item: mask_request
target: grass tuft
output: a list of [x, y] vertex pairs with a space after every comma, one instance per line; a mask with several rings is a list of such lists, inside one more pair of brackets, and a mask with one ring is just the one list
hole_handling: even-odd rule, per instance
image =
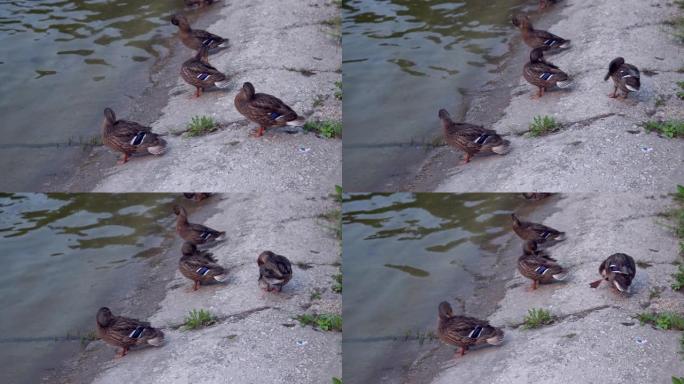
[[642, 124], [646, 131], [650, 132], [655, 131], [669, 138], [684, 137], [684, 121], [674, 120], [670, 120], [666, 121], [648, 121]]
[[332, 275], [334, 282], [332, 286], [332, 291], [336, 293], [341, 294], [343, 290], [343, 277], [342, 273], [339, 273], [335, 275]]
[[341, 137], [342, 131], [342, 123], [338, 121], [328, 120], [324, 120], [320, 121], [316, 121], [306, 122], [304, 126], [304, 130], [314, 132], [323, 137], [328, 138], [336, 138]]
[[188, 124], [185, 132], [187, 137], [192, 137], [201, 136], [214, 131], [217, 129], [215, 121], [211, 117], [207, 116], [194, 116]]
[[202, 309], [198, 310], [194, 309], [189, 312], [189, 315], [185, 317], [184, 325], [185, 329], [190, 330], [198, 329], [212, 325], [216, 323], [216, 317], [206, 310]]
[[333, 377], [332, 380], [332, 384], [343, 384], [342, 380], [336, 377]]
[[529, 129], [530, 135], [534, 137], [542, 136], [556, 131], [560, 128], [560, 124], [552, 117], [548, 116], [535, 116], [532, 123], [530, 124]]
[[681, 291], [684, 286], [684, 265], [679, 265], [678, 271], [674, 274], [672, 276], [674, 277], [675, 281], [671, 284], [671, 288], [676, 291]]
[[641, 313], [636, 316], [636, 318], [640, 323], [641, 325], [648, 324], [654, 325], [656, 328], [664, 330], [684, 330], [684, 317], [676, 313], [672, 312], [664, 312], [660, 313]]
[[679, 99], [684, 100], [684, 81], [680, 81], [676, 83], [679, 87], [680, 89], [681, 90], [677, 92], [676, 95]]
[[528, 313], [524, 319], [523, 329], [531, 329], [540, 327], [546, 325], [553, 323], [553, 317], [549, 311], [543, 309], [533, 308], [528, 311]]
[[335, 90], [334, 97], [338, 100], [342, 100], [343, 96], [342, 83], [343, 85], [342, 81], [337, 81], [336, 80], [335, 85], [337, 89]]
[[302, 326], [310, 325], [321, 330], [326, 331], [335, 331], [342, 332], [342, 316], [335, 314], [303, 314], [296, 317], [296, 320], [299, 321]]

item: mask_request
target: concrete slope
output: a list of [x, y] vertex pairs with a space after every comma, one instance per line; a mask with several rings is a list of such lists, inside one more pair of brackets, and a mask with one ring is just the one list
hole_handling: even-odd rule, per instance
[[[229, 89], [207, 92], [196, 100], [193, 95], [194, 89], [178, 77], [177, 84], [171, 91], [171, 96], [160, 118], [152, 124], [154, 131], [164, 133], [183, 131], [193, 116], [211, 116], [223, 126], [218, 132], [197, 138], [168, 135], [169, 151], [164, 156], [135, 158], [125, 165], [110, 167], [94, 190], [101, 192], [138, 191], [199, 191], [227, 192], [284, 191], [288, 190], [329, 192], [334, 184], [341, 184], [341, 140], [320, 138], [312, 133], [302, 133], [301, 129], [290, 135], [285, 129], [270, 130], [261, 138], [248, 137], [256, 127], [237, 112], [232, 101], [244, 81], [252, 81], [257, 91], [277, 96], [310, 120], [341, 120], [341, 102], [334, 97], [336, 81], [341, 81], [341, 48], [328, 22], [339, 16], [339, 8], [332, 3], [290, 0], [278, 1], [257, 0], [246, 2], [219, 2], [211, 11], [220, 13], [220, 20], [205, 29], [230, 39], [230, 47], [209, 57], [212, 65], [229, 75], [231, 83]], [[101, 150], [102, 161], [115, 162], [114, 156]], [[193, 53], [185, 48], [181, 53], [190, 57]]]
[[[553, 26], [544, 25], [541, 19], [537, 26], [572, 40], [572, 49], [546, 57], [573, 77], [575, 83], [572, 89], [549, 91], [539, 100], [530, 99], [535, 90], [520, 76], [511, 101], [501, 119], [492, 126], [499, 132], [507, 134], [512, 143], [512, 152], [505, 156], [476, 157], [470, 164], [453, 168], [436, 189], [442, 192], [483, 191], [546, 191], [569, 192], [612, 191], [672, 191], [673, 181], [684, 182], [684, 144], [682, 139], [668, 139], [645, 131], [639, 125], [646, 120], [684, 119], [684, 102], [673, 95], [680, 90], [675, 82], [684, 80], [682, 70], [683, 46], [675, 41], [665, 22], [681, 11], [676, 5], [653, 0], [608, 0], [599, 2], [568, 0], [558, 4], [562, 19]], [[642, 88], [626, 100], [606, 97], [613, 89], [612, 80], [603, 81], [609, 62], [619, 55], [642, 70]], [[564, 125], [559, 132], [538, 138], [523, 136], [535, 116], [551, 116]], [[525, 62], [519, 62], [520, 75]]]
[[[202, 223], [227, 232], [228, 240], [210, 249], [222, 264], [230, 269], [230, 277], [227, 283], [203, 286], [197, 291], [192, 291], [192, 283], [177, 272], [175, 278], [168, 284], [166, 298], [160, 303], [160, 310], [149, 319], [153, 325], [163, 327], [168, 341], [163, 347], [134, 350], [124, 358], [114, 360], [114, 349], [100, 341], [93, 342], [88, 347], [90, 355], [102, 355], [102, 349], [111, 351], [110, 359], [103, 362], [94, 383], [187, 383], [192, 382], [215, 383], [329, 383], [332, 377], [341, 377], [341, 332], [325, 332], [302, 326], [292, 318], [303, 313], [341, 313], [341, 295], [331, 291], [334, 275], [339, 273], [340, 245], [328, 226], [333, 225], [318, 216], [339, 207], [332, 199], [313, 195], [307, 197], [294, 194], [270, 194], [261, 196], [236, 194], [215, 196], [211, 199], [221, 199], [216, 206], [217, 213]], [[262, 250], [270, 250], [288, 257], [293, 263], [293, 278], [280, 295], [262, 292], [257, 285], [258, 271], [255, 259]], [[218, 324], [197, 330], [186, 330], [180, 326], [191, 309], [206, 309], [218, 317]], [[316, 291], [320, 292], [320, 298], [310, 296]]]
[[[489, 319], [492, 324], [505, 327], [506, 341], [502, 346], [472, 350], [463, 357], [449, 362], [446, 369], [434, 380], [435, 384], [462, 382], [475, 383], [668, 383], [673, 375], [683, 376], [679, 342], [682, 332], [657, 330], [648, 325], [640, 326], [633, 316], [640, 312], [661, 311], [684, 312], [683, 294], [671, 290], [672, 275], [677, 268], [674, 262], [680, 260], [677, 242], [659, 214], [668, 210], [671, 204], [670, 197], [627, 194], [570, 194], [558, 203], [558, 211], [546, 219], [543, 223], [565, 231], [568, 239], [548, 249], [551, 255], [571, 271], [565, 282], [541, 286], [535, 291], [531, 291], [529, 281], [518, 274], [507, 283], [507, 292], [498, 309]], [[598, 265], [608, 256], [618, 251], [631, 255], [639, 263], [631, 296], [621, 295], [604, 283], [594, 290], [588, 284], [599, 278]], [[552, 325], [526, 331], [519, 327], [530, 308], [544, 308], [558, 318]]]

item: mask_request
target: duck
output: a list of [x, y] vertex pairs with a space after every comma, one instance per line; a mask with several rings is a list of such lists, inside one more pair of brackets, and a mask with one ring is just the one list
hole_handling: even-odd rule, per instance
[[135, 122], [124, 120], [117, 120], [114, 111], [110, 108], [105, 108], [104, 113], [104, 119], [102, 127], [102, 140], [103, 144], [117, 152], [122, 153], [122, 158], [116, 163], [120, 165], [126, 163], [131, 155], [136, 154], [144, 154], [161, 155], [165, 153], [167, 144], [160, 134], [153, 133], [150, 127], [144, 126]]
[[562, 88], [566, 88], [572, 84], [569, 76], [555, 65], [546, 61], [543, 56], [543, 51], [548, 48], [540, 47], [532, 50], [530, 54], [530, 61], [526, 63], [523, 69], [523, 77], [531, 84], [538, 87], [539, 91], [537, 97], [542, 97], [546, 89], [555, 86]]
[[558, 264], [556, 260], [551, 257], [545, 252], [538, 249], [537, 243], [533, 240], [529, 240], [524, 243], [523, 250], [523, 254], [519, 257], [517, 265], [518, 271], [525, 277], [533, 281], [532, 289], [536, 290], [539, 283], [545, 284], [564, 280], [567, 275], [566, 270]]
[[209, 49], [214, 49], [225, 46], [229, 40], [201, 29], [192, 29], [186, 17], [177, 13], [171, 19], [172, 24], [177, 26], [179, 29], [179, 34], [181, 42], [187, 47], [193, 50], [197, 51], [202, 47], [206, 47]]
[[538, 201], [546, 198], [552, 196], [552, 193], [532, 193], [526, 192], [528, 193], [522, 193], [522, 196], [527, 200]]
[[182, 256], [179, 261], [179, 270], [182, 275], [194, 282], [193, 291], [198, 290], [201, 283], [210, 283], [215, 281], [222, 282], [227, 279], [228, 274], [225, 268], [217, 264], [217, 261], [210, 252], [198, 250], [196, 245], [190, 242], [185, 242], [181, 249]]
[[[504, 336], [503, 330], [492, 326], [486, 321], [471, 317], [454, 315], [450, 304], [443, 300], [438, 307], [438, 314], [439, 318], [437, 332], [440, 340], [444, 343], [460, 347], [460, 356], [463, 356], [470, 347], [486, 344], [495, 345], [499, 345], [503, 342]], [[457, 351], [455, 357], [459, 356]]]
[[558, 36], [543, 30], [535, 30], [527, 15], [517, 14], [513, 16], [512, 21], [513, 25], [519, 28], [522, 34], [523, 40], [530, 48], [535, 48], [544, 47], [548, 49], [565, 49], [570, 47], [571, 41]]
[[209, 88], [213, 86], [223, 89], [229, 86], [228, 76], [218, 70], [209, 63], [208, 58], [208, 48], [203, 45], [198, 51], [194, 57], [184, 62], [181, 66], [181, 77], [189, 84], [196, 88], [195, 97], [200, 97], [205, 88]]
[[557, 241], [561, 241], [565, 240], [565, 233], [544, 225], [536, 223], [520, 221], [514, 212], [511, 216], [512, 218], [512, 228], [517, 235], [524, 240], [532, 240], [539, 244], [543, 243], [550, 239]]
[[118, 358], [126, 355], [129, 348], [136, 346], [149, 345], [158, 347], [162, 345], [164, 341], [164, 333], [160, 330], [152, 327], [150, 323], [127, 317], [113, 315], [110, 309], [106, 307], [102, 307], [97, 311], [96, 320], [97, 335], [106, 343], [123, 349], [117, 353]]
[[441, 121], [444, 132], [446, 142], [451, 146], [459, 149], [465, 152], [462, 163], [460, 164], [466, 164], [471, 161], [472, 156], [480, 152], [487, 153], [495, 153], [501, 155], [507, 154], [510, 150], [510, 142], [504, 139], [494, 130], [485, 128], [481, 126], [465, 123], [458, 123], [453, 121], [449, 113], [444, 109], [439, 109], [438, 116]]
[[257, 137], [262, 136], [267, 128], [274, 127], [278, 127], [287, 125], [292, 126], [303, 126], [305, 122], [304, 118], [300, 116], [290, 107], [281, 100], [274, 96], [263, 93], [255, 93], [255, 89], [251, 82], [245, 82], [233, 101], [237, 110], [250, 121], [257, 123], [259, 127], [255, 135]]
[[546, 8], [560, 1], [561, 0], [540, 0], [539, 5], [539, 9], [541, 10]]
[[614, 90], [612, 94], [609, 94], [609, 97], [614, 98], [618, 97], [617, 93], [618, 89], [622, 92], [624, 100], [628, 97], [629, 92], [637, 92], [640, 88], [640, 73], [637, 67], [631, 64], [626, 63], [623, 57], [617, 57], [610, 62], [608, 72], [604, 78], [605, 82], [611, 77], [614, 83]]
[[602, 278], [589, 284], [591, 288], [597, 288], [604, 279], [615, 287], [620, 292], [629, 294], [631, 285], [636, 273], [636, 268], [634, 259], [629, 255], [622, 253], [615, 253], [610, 256], [599, 265], [599, 272]]
[[184, 2], [186, 6], [191, 7], [198, 6], [198, 7], [211, 5], [212, 4], [216, 2], [216, 0], [184, 0]]
[[210, 197], [211, 197], [212, 193], [183, 193], [184, 198], [198, 202], [206, 199]]
[[284, 285], [288, 283], [292, 277], [292, 269], [290, 261], [284, 256], [276, 254], [270, 251], [263, 251], [258, 257], [257, 262], [259, 269], [259, 277], [258, 282], [260, 288], [268, 292], [274, 291], [281, 292]]
[[218, 231], [203, 225], [188, 222], [187, 213], [184, 207], [176, 205], [178, 206], [174, 206], [174, 212], [177, 216], [176, 225], [176, 231], [182, 239], [196, 245], [211, 243], [221, 240], [225, 236], [225, 231]]

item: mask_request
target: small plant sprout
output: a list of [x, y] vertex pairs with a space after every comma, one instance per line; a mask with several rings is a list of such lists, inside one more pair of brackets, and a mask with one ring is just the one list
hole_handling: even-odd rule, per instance
[[212, 325], [216, 322], [216, 317], [206, 310], [202, 309], [199, 310], [193, 309], [185, 319], [184, 325], [185, 329], [190, 330], [198, 329]]
[[671, 138], [680, 137], [684, 137], [684, 121], [674, 120], [670, 120], [668, 121], [648, 121], [642, 124], [645, 130], [650, 132], [654, 131], [659, 133], [666, 137]]
[[553, 132], [558, 130], [560, 127], [559, 123], [552, 117], [548, 116], [535, 116], [532, 122], [529, 127], [530, 136], [535, 137], [542, 136]]
[[203, 135], [212, 132], [216, 130], [216, 122], [211, 117], [207, 116], [194, 116], [191, 120], [187, 127], [186, 132], [186, 136], [190, 137], [194, 137]]
[[321, 121], [314, 121], [306, 122], [304, 126], [304, 130], [314, 132], [323, 137], [328, 138], [332, 138], [341, 137], [342, 131], [342, 123], [338, 121], [326, 120]]
[[324, 331], [335, 331], [342, 332], [342, 316], [335, 314], [303, 314], [294, 318], [303, 326], [309, 325]]
[[531, 329], [540, 327], [546, 325], [553, 323], [553, 318], [549, 311], [543, 309], [537, 308], [531, 308], [528, 312], [524, 319], [523, 329]]

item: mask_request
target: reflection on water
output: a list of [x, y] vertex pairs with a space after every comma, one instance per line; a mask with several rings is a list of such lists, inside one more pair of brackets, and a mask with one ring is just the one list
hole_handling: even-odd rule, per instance
[[173, 35], [175, 28], [168, 21], [171, 14], [180, 10], [183, 3], [179, 0], [152, 1], [140, 0], [113, 1], [105, 0], [42, 0], [36, 1], [0, 0], [0, 92], [4, 95], [0, 100], [0, 114], [3, 118], [3, 134], [0, 140], [1, 173], [8, 176], [0, 183], [0, 191], [36, 190], [36, 181], [63, 171], [54, 164], [64, 164], [68, 153], [72, 158], [81, 148], [54, 149], [54, 145], [98, 135], [104, 106], [122, 107], [127, 100], [139, 94], [143, 86], [149, 83], [149, 68], [153, 61], [167, 54], [168, 37]]
[[345, 383], [404, 383], [408, 368], [428, 346], [415, 341], [415, 334], [428, 339], [436, 324], [438, 302], [449, 299], [456, 311], [465, 309], [473, 316], [488, 316], [502, 293], [503, 282], [514, 273], [514, 259], [503, 254], [513, 236], [510, 227], [510, 212], [530, 204], [517, 194], [399, 194], [356, 194], [348, 196], [343, 203], [344, 259], [345, 288], [343, 305], [345, 324], [343, 344]]
[[172, 231], [173, 216], [169, 207], [175, 198], [169, 195], [137, 194], [5, 194], [0, 197], [0, 263], [3, 267], [0, 276], [0, 346], [0, 359], [3, 363], [0, 372], [0, 383], [36, 383], [48, 370], [57, 368], [63, 360], [80, 350], [80, 338], [93, 330], [93, 315], [101, 305], [117, 306], [124, 295], [128, 295], [136, 279], [146, 269], [141, 265], [159, 256], [162, 242]]
[[509, 1], [387, 0], [350, 0], [343, 3], [343, 68], [345, 79], [344, 119], [345, 127], [345, 188], [353, 191], [386, 190], [387, 182], [407, 176], [409, 166], [415, 168], [424, 155], [424, 149], [409, 146], [412, 141], [429, 142], [440, 133], [436, 112], [441, 108], [449, 108], [457, 117], [462, 111], [458, 106], [464, 103], [467, 95], [477, 92], [488, 81], [492, 79], [507, 52], [509, 38], [514, 35], [510, 23], [510, 14], [526, 2], [522, 0]]

